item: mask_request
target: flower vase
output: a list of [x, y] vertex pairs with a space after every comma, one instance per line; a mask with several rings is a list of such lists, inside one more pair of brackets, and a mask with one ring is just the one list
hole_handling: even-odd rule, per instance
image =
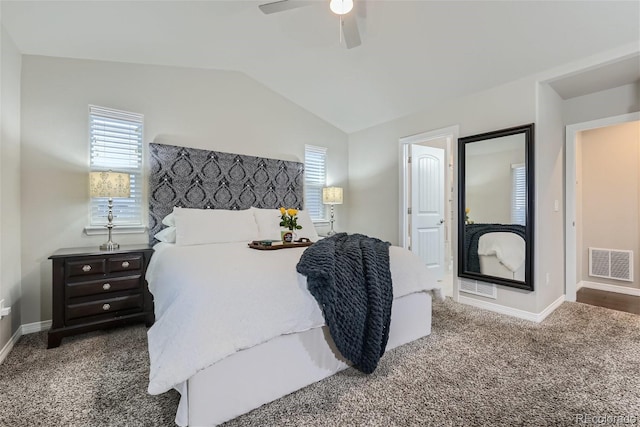
[[285, 229], [281, 231], [281, 237], [283, 242], [286, 243], [293, 243], [295, 239], [295, 234], [293, 230]]

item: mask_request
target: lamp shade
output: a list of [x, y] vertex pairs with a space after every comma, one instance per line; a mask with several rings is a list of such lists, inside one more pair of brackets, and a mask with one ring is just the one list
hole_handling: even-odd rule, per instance
[[338, 15], [343, 15], [349, 13], [353, 8], [353, 0], [330, 0], [330, 10], [334, 13]]
[[343, 188], [339, 187], [325, 187], [322, 192], [323, 196], [323, 204], [343, 204]]
[[129, 198], [130, 196], [130, 175], [127, 173], [121, 173], [109, 171], [104, 171], [100, 172], [90, 172], [90, 197]]

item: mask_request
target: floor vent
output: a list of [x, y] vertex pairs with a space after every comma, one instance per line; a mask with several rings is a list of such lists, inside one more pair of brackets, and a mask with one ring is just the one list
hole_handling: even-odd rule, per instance
[[633, 281], [633, 251], [627, 250], [619, 250], [596, 248], [589, 247], [589, 275], [595, 277], [607, 278], [615, 280], [628, 281]]
[[486, 283], [463, 279], [459, 279], [459, 292], [463, 292], [478, 295], [495, 299], [497, 298], [497, 294], [496, 285], [492, 284]]

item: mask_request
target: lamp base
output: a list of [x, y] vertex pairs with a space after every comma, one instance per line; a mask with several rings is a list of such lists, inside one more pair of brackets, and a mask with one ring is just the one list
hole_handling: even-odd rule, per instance
[[100, 246], [100, 250], [115, 250], [119, 249], [120, 245], [111, 241], [105, 243]]
[[112, 209], [113, 205], [111, 196], [108, 201], [108, 217], [107, 215], [108, 222], [105, 226], [108, 231], [108, 241], [100, 246], [100, 250], [107, 250], [105, 251], [115, 250], [119, 249], [120, 245], [112, 241], [112, 229], [114, 228], [113, 219]]
[[333, 229], [329, 231], [326, 234], [326, 236], [331, 236], [336, 234], [336, 230], [335, 232]]

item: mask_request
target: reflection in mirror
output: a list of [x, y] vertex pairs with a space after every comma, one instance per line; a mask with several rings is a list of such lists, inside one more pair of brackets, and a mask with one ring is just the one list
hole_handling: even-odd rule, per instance
[[459, 197], [460, 211], [465, 213], [460, 216], [459, 233], [459, 276], [530, 290], [533, 290], [532, 273], [532, 203], [529, 197], [532, 193], [533, 165], [531, 161], [533, 150], [533, 124], [459, 139]]

